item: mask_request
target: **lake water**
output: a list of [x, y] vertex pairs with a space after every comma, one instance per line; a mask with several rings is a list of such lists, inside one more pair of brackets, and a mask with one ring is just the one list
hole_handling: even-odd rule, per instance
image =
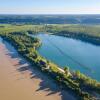
[[[45, 34], [37, 34], [39, 35], [35, 35], [35, 36], [40, 38], [42, 42], [41, 48], [40, 46], [38, 49], [38, 51], [42, 56], [58, 65], [59, 65], [59, 67], [63, 68], [65, 66], [69, 66], [70, 69], [74, 71], [75, 70], [80, 70], [80, 72], [81, 72], [99, 81], [100, 81], [100, 46], [98, 46], [85, 42], [83, 42], [83, 41], [70, 38], [68, 38], [60, 36], [51, 35]], [[2, 41], [1, 37], [0, 39], [0, 43]], [[14, 48], [11, 46], [9, 47], [7, 48]]]
[[38, 50], [41, 55], [47, 59], [57, 64], [61, 67], [63, 68], [65, 66], [69, 66], [70, 69], [74, 71], [75, 70], [81, 70], [79, 71], [93, 78], [98, 80], [99, 82], [100, 80], [100, 46], [98, 46], [85, 42], [83, 42], [83, 41], [70, 38], [68, 38], [60, 36], [51, 35], [45, 34], [40, 34], [35, 36], [38, 37], [42, 40], [42, 45]]

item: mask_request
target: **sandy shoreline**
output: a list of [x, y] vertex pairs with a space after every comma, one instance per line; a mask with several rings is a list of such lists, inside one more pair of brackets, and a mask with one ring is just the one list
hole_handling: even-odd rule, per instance
[[57, 85], [51, 80], [49, 79], [36, 69], [32, 69], [26, 61], [19, 57], [17, 53], [12, 50], [9, 50], [13, 48], [7, 48], [8, 44], [6, 44], [0, 43], [0, 100], [74, 100], [74, 96], [73, 98], [70, 94], [63, 90], [59, 89]]

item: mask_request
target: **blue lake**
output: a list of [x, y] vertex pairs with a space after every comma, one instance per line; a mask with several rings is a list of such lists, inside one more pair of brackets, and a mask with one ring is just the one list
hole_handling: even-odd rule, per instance
[[[70, 38], [68, 38], [60, 36], [51, 35], [45, 34], [37, 34], [39, 35], [34, 35], [37, 37], [41, 39], [42, 43], [41, 47], [38, 48], [38, 51], [42, 56], [58, 65], [62, 68], [66, 66], [69, 66], [70, 69], [74, 71], [76, 70], [80, 70], [80, 72], [81, 72], [99, 81], [100, 81], [100, 46], [98, 46], [85, 42], [83, 42], [83, 41]], [[14, 47], [12, 46], [8, 44], [7, 43], [7, 48], [13, 49], [12, 48]], [[4, 44], [6, 43], [1, 41], [3, 40], [0, 37], [0, 42], [4, 43]]]
[[68, 38], [60, 36], [51, 35], [45, 34], [37, 34], [39, 35], [34, 35], [39, 38], [40, 38], [42, 42], [42, 46], [38, 49], [38, 51], [42, 56], [58, 65], [63, 68], [65, 66], [69, 66], [70, 69], [74, 71], [77, 70], [81, 70], [79, 71], [93, 78], [98, 80], [99, 82], [100, 80], [100, 46], [98, 46], [85, 42], [83, 42], [83, 41], [70, 38]]

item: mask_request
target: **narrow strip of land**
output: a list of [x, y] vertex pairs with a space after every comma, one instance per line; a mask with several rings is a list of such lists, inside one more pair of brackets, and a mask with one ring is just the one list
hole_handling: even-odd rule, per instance
[[16, 52], [10, 50], [4, 43], [0, 43], [0, 100], [74, 100], [74, 97], [69, 94], [69, 93], [65, 91], [60, 89], [53, 81], [49, 79], [36, 69], [32, 69], [28, 63], [20, 57], [19, 56]]

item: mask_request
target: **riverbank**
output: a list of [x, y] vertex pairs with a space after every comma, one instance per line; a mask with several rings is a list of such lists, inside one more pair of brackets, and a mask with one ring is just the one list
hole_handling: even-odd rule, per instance
[[20, 57], [19, 56], [17, 52], [13, 49], [14, 48], [7, 43], [5, 41], [4, 43], [0, 43], [0, 99], [3, 100], [29, 100], [27, 99], [34, 100], [32, 99], [39, 100], [71, 100], [75, 100], [73, 96], [71, 95], [66, 91], [60, 89], [52, 80], [48, 79], [48, 77], [44, 76], [41, 72], [36, 69], [31, 68], [31, 67], [25, 60]]
[[100, 45], [100, 37], [95, 36], [84, 33], [76, 32], [77, 33], [73, 32], [65, 31], [62, 31], [52, 34], [55, 35], [67, 37], [75, 39], [78, 39], [82, 41], [90, 43], [96, 45]]
[[[83, 100], [85, 100], [87, 97], [89, 100], [93, 100], [90, 94], [88, 94], [88, 92], [84, 92], [86, 91], [88, 91], [87, 87], [84, 91], [83, 88], [85, 84], [85, 87], [89, 86], [89, 91], [91, 89], [94, 91], [96, 90], [94, 89], [99, 90], [98, 84], [99, 85], [95, 80], [93, 80], [78, 72], [78, 74], [76, 71], [76, 79], [72, 79], [75, 77], [73, 76], [68, 76], [68, 71], [66, 68], [65, 72], [67, 73], [62, 73], [62, 72], [58, 70], [58, 66], [54, 64], [53, 63], [48, 61], [39, 55], [38, 55], [37, 51], [32, 48], [35, 47], [39, 45], [38, 43], [39, 43], [38, 39], [30, 37], [25, 33], [19, 32], [21, 33], [19, 33], [13, 32], [15, 33], [3, 34], [2, 33], [2, 37], [12, 44], [20, 54], [24, 57], [31, 63], [33, 67], [37, 67], [39, 69], [44, 73], [52, 78], [56, 81], [59, 82], [60, 85], [63, 86], [64, 89], [67, 90], [73, 91], [77, 96], [78, 97]], [[83, 82], [82, 86], [80, 86], [81, 84], [81, 82]], [[48, 66], [49, 64], [49, 68]]]

